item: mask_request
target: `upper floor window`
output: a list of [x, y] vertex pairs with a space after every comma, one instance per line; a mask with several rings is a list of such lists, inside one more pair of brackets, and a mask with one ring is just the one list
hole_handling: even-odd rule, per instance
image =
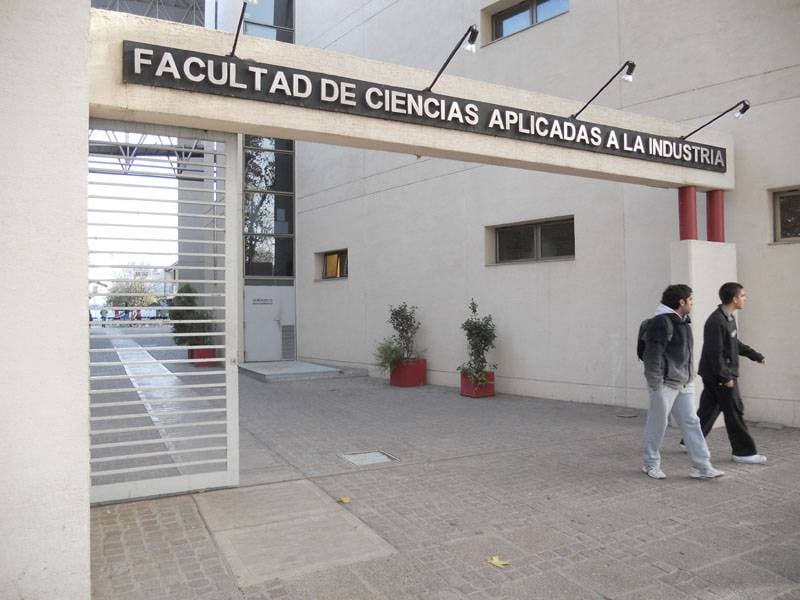
[[[569, 10], [569, 0], [527, 0], [495, 12], [492, 16], [492, 40], [508, 36], [521, 30], [566, 12]], [[507, 3], [500, 3], [501, 6]]]
[[245, 10], [244, 21], [244, 33], [251, 35], [284, 42], [293, 43], [294, 39], [294, 0], [262, 0], [257, 3], [248, 3]]
[[500, 263], [575, 257], [574, 217], [568, 217], [551, 220], [525, 223], [516, 225], [494, 227], [495, 249], [495, 262]]
[[800, 241], [800, 189], [793, 189], [774, 193], [775, 237], [775, 241]]

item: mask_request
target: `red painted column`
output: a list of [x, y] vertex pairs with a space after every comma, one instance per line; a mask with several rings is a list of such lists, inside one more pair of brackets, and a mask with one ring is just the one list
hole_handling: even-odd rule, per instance
[[692, 186], [679, 187], [679, 222], [680, 240], [697, 240], [697, 222], [696, 199], [696, 188]]
[[721, 242], [725, 242], [724, 219], [724, 192], [720, 190], [707, 191], [707, 241]]

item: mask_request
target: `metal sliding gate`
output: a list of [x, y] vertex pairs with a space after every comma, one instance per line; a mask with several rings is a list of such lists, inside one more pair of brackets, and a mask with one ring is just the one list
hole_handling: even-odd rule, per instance
[[235, 250], [238, 219], [236, 180], [225, 174], [237, 173], [235, 137], [138, 125], [92, 122], [89, 134], [88, 197], [91, 466], [92, 503], [238, 484], [238, 401], [235, 358], [237, 323]]

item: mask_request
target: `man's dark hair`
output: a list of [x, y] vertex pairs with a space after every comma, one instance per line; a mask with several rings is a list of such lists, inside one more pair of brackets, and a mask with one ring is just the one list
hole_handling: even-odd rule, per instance
[[680, 305], [680, 300], [687, 300], [693, 294], [693, 290], [688, 285], [682, 284], [674, 284], [667, 287], [662, 294], [661, 303], [670, 308], [677, 310]]
[[736, 282], [726, 282], [719, 288], [719, 296], [722, 304], [730, 304], [743, 288], [743, 286]]

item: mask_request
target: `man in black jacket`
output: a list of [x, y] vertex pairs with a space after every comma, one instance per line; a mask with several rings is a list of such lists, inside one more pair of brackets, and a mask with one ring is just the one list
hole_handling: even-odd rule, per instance
[[720, 287], [719, 296], [722, 303], [708, 318], [704, 327], [704, 340], [698, 372], [702, 378], [704, 386], [697, 415], [700, 419], [703, 435], [707, 437], [721, 411], [723, 413], [727, 432], [732, 449], [734, 462], [753, 464], [766, 464], [766, 456], [757, 453], [755, 442], [749, 432], [743, 417], [744, 409], [738, 386], [739, 368], [739, 354], [759, 363], [765, 364], [764, 356], [739, 340], [734, 312], [745, 307], [746, 297], [742, 284], [729, 281]]

